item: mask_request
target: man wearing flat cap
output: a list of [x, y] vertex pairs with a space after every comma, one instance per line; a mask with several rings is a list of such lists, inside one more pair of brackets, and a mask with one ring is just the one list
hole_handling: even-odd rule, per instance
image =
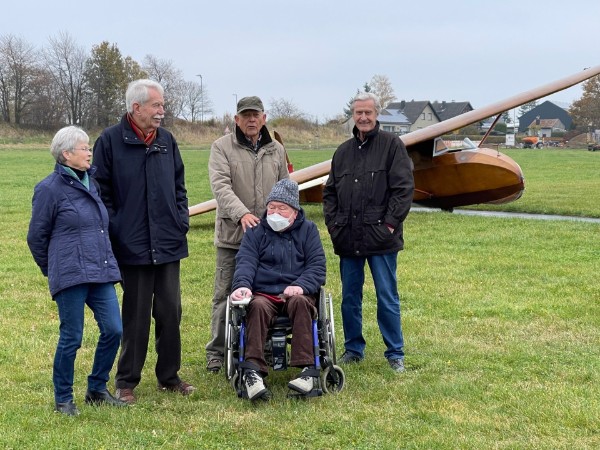
[[217, 372], [222, 368], [224, 356], [226, 300], [231, 291], [231, 285], [235, 268], [235, 259], [244, 233], [258, 225], [266, 209], [267, 197], [276, 182], [289, 177], [283, 146], [271, 138], [266, 126], [266, 117], [263, 104], [259, 97], [251, 96], [239, 100], [235, 117], [235, 131], [220, 138], [212, 144], [209, 160], [209, 174], [212, 191], [217, 203], [214, 242], [216, 249], [216, 262], [211, 327], [211, 340], [206, 346], [207, 370]]
[[243, 368], [243, 383], [250, 400], [267, 399], [270, 395], [262, 378], [268, 374], [268, 367], [263, 353], [269, 325], [278, 313], [288, 314], [292, 325], [292, 337], [290, 366], [303, 368], [299, 375], [287, 384], [290, 389], [302, 395], [310, 394], [314, 386], [314, 378], [320, 375], [314, 366], [312, 320], [316, 315], [316, 300], [320, 287], [325, 283], [326, 269], [326, 260], [317, 226], [306, 218], [299, 204], [298, 185], [294, 180], [284, 179], [275, 184], [267, 199], [267, 211], [262, 217], [259, 224], [246, 232], [236, 257], [236, 267], [233, 280], [231, 298], [237, 300], [253, 296], [248, 306], [246, 318], [247, 327]]

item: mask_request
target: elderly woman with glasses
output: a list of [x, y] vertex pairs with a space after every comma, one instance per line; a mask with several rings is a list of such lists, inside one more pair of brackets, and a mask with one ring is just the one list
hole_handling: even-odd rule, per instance
[[92, 310], [100, 332], [91, 373], [88, 377], [85, 404], [96, 405], [126, 406], [107, 391], [107, 383], [118, 349], [122, 333], [122, 325], [114, 283], [120, 281], [120, 272], [110, 244], [108, 232], [109, 222], [107, 210], [101, 200], [99, 191], [91, 176], [95, 170], [90, 164], [92, 155], [87, 134], [79, 127], [69, 126], [58, 131], [52, 140], [50, 151], [56, 162], [54, 172], [36, 185], [32, 202], [32, 214], [27, 239], [33, 258], [48, 280], [51, 296], [57, 305], [60, 323], [59, 336], [53, 367], [53, 380], [56, 411], [68, 415], [79, 415], [73, 399], [74, 366], [77, 350], [81, 347], [84, 324], [84, 308], [86, 304]]

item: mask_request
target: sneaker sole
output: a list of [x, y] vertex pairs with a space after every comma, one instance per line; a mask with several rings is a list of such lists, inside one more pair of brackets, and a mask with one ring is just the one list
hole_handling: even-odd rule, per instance
[[305, 395], [311, 392], [314, 388], [314, 386], [310, 389], [307, 391], [303, 390], [290, 382], [287, 386], [288, 386], [289, 389], [294, 390], [294, 391], [299, 393]]
[[270, 396], [269, 390], [266, 388], [260, 391], [251, 398], [249, 397], [247, 398], [251, 401], [264, 400], [268, 400]]

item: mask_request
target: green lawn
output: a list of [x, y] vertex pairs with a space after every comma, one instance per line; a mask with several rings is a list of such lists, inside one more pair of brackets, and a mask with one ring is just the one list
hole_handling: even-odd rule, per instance
[[[49, 298], [46, 281], [33, 262], [25, 241], [33, 186], [52, 170], [53, 164], [47, 149], [0, 150], [0, 448], [323, 448], [516, 449], [590, 449], [600, 447], [600, 287], [598, 281], [600, 253], [600, 225], [593, 223], [526, 220], [412, 212], [405, 223], [406, 250], [400, 254], [398, 268], [406, 349], [406, 374], [392, 374], [383, 356], [384, 347], [376, 324], [373, 285], [369, 280], [365, 288], [364, 323], [368, 345], [365, 362], [346, 368], [347, 386], [341, 393], [307, 401], [287, 400], [285, 385], [294, 372], [271, 374], [268, 379], [276, 397], [270, 404], [254, 405], [238, 399], [223, 377], [209, 374], [204, 370], [204, 346], [208, 339], [214, 266], [213, 229], [214, 213], [191, 218], [190, 255], [182, 264], [184, 316], [182, 377], [199, 388], [191, 398], [157, 392], [153, 369], [155, 358], [152, 348], [138, 389], [139, 404], [124, 410], [88, 407], [82, 403], [98, 330], [88, 313], [84, 341], [76, 363], [75, 395], [82, 414], [74, 419], [53, 414], [52, 359], [58, 335], [57, 308]], [[516, 150], [508, 152], [524, 169], [527, 189], [522, 200], [494, 209], [600, 217], [600, 154], [579, 150]], [[184, 150], [190, 205], [211, 198], [207, 177], [208, 150]], [[340, 289], [338, 263], [324, 227], [320, 205], [307, 205], [307, 214], [320, 227], [328, 259], [328, 288], [336, 302], [338, 354], [342, 349], [343, 336], [339, 314]], [[290, 151], [296, 169], [331, 157], [332, 151]]]

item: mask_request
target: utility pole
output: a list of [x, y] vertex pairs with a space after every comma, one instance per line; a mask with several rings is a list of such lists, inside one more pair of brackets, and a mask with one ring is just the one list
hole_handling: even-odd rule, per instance
[[201, 117], [200, 122], [203, 123], [203, 107], [204, 103], [203, 94], [203, 79], [201, 74], [196, 75], [199, 77], [200, 77], [201, 91]]

